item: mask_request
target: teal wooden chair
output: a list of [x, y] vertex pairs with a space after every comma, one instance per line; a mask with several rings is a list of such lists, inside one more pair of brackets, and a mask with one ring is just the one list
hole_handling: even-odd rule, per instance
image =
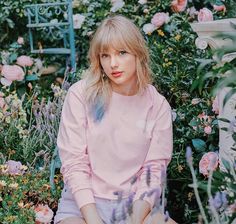
[[54, 178], [56, 169], [59, 169], [61, 167], [61, 163], [58, 152], [58, 148], [56, 147], [55, 146], [54, 152], [51, 159], [50, 168], [50, 182], [51, 190], [52, 194], [55, 194], [56, 190], [55, 184], [54, 182]]
[[[31, 53], [40, 54], [60, 54], [65, 55], [69, 57], [70, 65], [70, 72], [66, 72], [66, 76], [71, 76], [69, 77], [65, 77], [65, 80], [74, 79], [76, 68], [76, 62], [75, 43], [74, 38], [73, 19], [72, 0], [66, 0], [62, 2], [48, 3], [26, 5], [25, 8], [26, 14], [28, 18], [28, 22], [27, 26], [29, 30], [29, 37]], [[37, 48], [35, 48], [36, 44], [34, 41], [34, 34], [37, 32], [43, 32], [46, 36], [44, 37], [52, 38], [56, 40], [62, 40], [64, 46], [60, 47], [44, 48], [37, 45]], [[53, 153], [50, 165], [50, 180], [51, 190], [54, 195], [56, 191], [54, 180], [55, 170], [61, 167], [61, 162], [59, 157], [58, 150], [57, 146], [56, 146]]]

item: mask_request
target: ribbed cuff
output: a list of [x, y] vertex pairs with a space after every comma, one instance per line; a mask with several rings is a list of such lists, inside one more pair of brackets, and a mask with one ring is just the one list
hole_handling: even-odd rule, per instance
[[84, 189], [80, 190], [74, 193], [73, 195], [77, 205], [79, 208], [79, 209], [85, 205], [87, 204], [94, 203], [95, 203], [95, 201], [92, 190], [88, 189]]

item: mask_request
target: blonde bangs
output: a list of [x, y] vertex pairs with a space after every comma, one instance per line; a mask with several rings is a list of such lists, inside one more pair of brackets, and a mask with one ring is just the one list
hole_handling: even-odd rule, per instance
[[103, 32], [99, 33], [97, 37], [98, 38], [96, 44], [98, 46], [94, 46], [97, 52], [97, 54], [101, 53], [106, 52], [111, 48], [119, 51], [119, 50], [123, 49], [122, 50], [132, 51], [132, 48], [131, 50], [128, 42], [127, 44], [127, 40], [125, 40], [122, 30], [120, 30], [115, 27], [111, 26], [112, 27], [105, 27], [103, 30]]

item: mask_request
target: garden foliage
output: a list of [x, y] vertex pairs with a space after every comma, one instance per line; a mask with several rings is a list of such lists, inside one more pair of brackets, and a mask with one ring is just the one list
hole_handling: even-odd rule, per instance
[[[213, 223], [217, 218], [214, 214], [219, 214], [219, 218], [230, 224], [235, 216], [236, 207], [235, 176], [235, 167], [226, 166], [229, 172], [222, 173], [218, 167], [218, 131], [218, 105], [211, 91], [214, 86], [222, 87], [214, 75], [229, 69], [235, 71], [235, 64], [226, 64], [222, 67], [217, 67], [210, 50], [198, 50], [195, 45], [196, 34], [191, 30], [190, 23], [198, 20], [199, 13], [202, 8], [207, 8], [213, 14], [204, 14], [199, 19], [211, 18], [215, 20], [236, 16], [235, 8], [236, 4], [233, 0], [180, 1], [162, 0], [131, 0], [127, 1], [117, 0], [75, 0], [73, 11], [75, 38], [77, 57], [77, 80], [88, 66], [87, 53], [90, 39], [98, 24], [107, 16], [117, 14], [122, 14], [133, 20], [142, 32], [150, 50], [153, 83], [161, 94], [165, 96], [172, 106], [174, 130], [174, 148], [173, 157], [168, 169], [166, 196], [166, 207], [171, 217], [179, 223], [204, 223], [208, 220]], [[27, 18], [23, 7], [28, 4], [50, 2], [56, 1], [47, 1], [25, 0], [11, 1], [0, 1], [0, 111], [0, 223], [35, 223], [35, 218], [42, 221], [41, 212], [45, 210], [49, 221], [51, 217], [50, 208], [55, 212], [62, 182], [60, 174], [55, 175], [57, 190], [56, 198], [50, 193], [49, 176], [47, 171], [55, 146], [61, 110], [66, 91], [71, 83], [64, 82], [63, 77], [68, 74], [66, 59], [58, 55], [46, 56], [42, 54], [34, 55], [30, 53], [27, 29]], [[43, 46], [61, 43], [46, 38], [43, 32], [37, 32], [37, 38]], [[45, 75], [42, 71], [47, 65], [56, 63], [59, 68], [55, 73]], [[212, 60], [198, 74], [199, 59]], [[20, 161], [19, 169], [11, 173], [11, 167], [9, 161]], [[200, 78], [201, 74], [205, 74], [212, 71], [212, 79]], [[205, 217], [199, 209], [199, 199], [196, 194], [198, 190]], [[186, 156], [186, 146], [192, 146], [191, 155]], [[212, 160], [216, 162], [209, 173], [208, 165]], [[211, 189], [210, 194], [208, 188], [209, 176]], [[198, 180], [193, 183], [192, 176]], [[195, 87], [200, 86], [200, 91]], [[218, 205], [213, 204], [218, 200]], [[233, 80], [235, 88], [235, 77]]]

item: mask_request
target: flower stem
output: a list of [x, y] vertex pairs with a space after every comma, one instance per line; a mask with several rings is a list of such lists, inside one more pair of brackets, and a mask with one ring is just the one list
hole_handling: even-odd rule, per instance
[[198, 190], [197, 180], [194, 170], [192, 163], [189, 163], [189, 166], [191, 171], [193, 182], [193, 187], [196, 199], [201, 213], [203, 219], [205, 223], [206, 224], [208, 224], [208, 221], [204, 210], [202, 205]]
[[[213, 198], [211, 192], [212, 179], [213, 171], [214, 170], [210, 169], [209, 174], [208, 180], [207, 191], [208, 196], [209, 200], [213, 200]], [[210, 203], [210, 208], [214, 217], [214, 218], [216, 222], [216, 224], [220, 224], [219, 216], [215, 208], [211, 203], [210, 201], [209, 205]]]

